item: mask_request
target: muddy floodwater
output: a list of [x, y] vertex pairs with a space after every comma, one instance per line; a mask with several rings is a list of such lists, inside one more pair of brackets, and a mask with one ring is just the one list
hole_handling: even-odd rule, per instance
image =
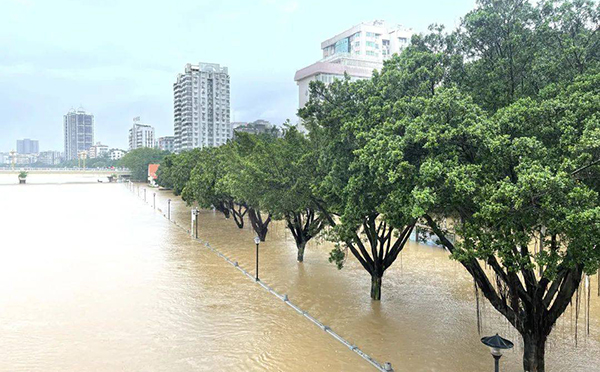
[[[126, 184], [101, 183], [89, 175], [72, 184], [73, 175], [35, 175], [27, 185], [15, 185], [14, 175], [0, 174], [0, 371], [376, 371], [371, 365], [198, 242], [194, 241], [185, 230], [167, 220], [167, 199], [171, 198], [171, 217], [189, 230], [191, 209], [169, 192], [149, 188], [143, 201], [143, 186], [130, 191]], [[473, 281], [465, 270], [440, 248], [411, 242], [383, 278], [382, 302], [372, 302], [369, 297], [370, 277], [351, 257], [341, 271], [327, 260], [332, 244], [317, 239], [307, 245], [304, 264], [297, 264], [294, 240], [281, 223], [274, 223], [260, 249], [260, 279], [378, 361], [391, 361], [395, 371], [493, 371], [493, 358], [479, 340], [483, 336], [497, 333], [514, 341], [517, 347], [501, 358], [501, 371], [522, 371], [520, 336], [482, 299], [479, 335]], [[547, 346], [546, 371], [600, 371], [600, 302], [597, 276], [589, 279], [591, 297], [588, 310], [585, 283], [581, 290], [579, 312], [569, 307], [554, 329]], [[198, 236], [254, 274], [255, 256], [254, 234], [248, 227], [241, 229], [217, 212], [201, 211]]]

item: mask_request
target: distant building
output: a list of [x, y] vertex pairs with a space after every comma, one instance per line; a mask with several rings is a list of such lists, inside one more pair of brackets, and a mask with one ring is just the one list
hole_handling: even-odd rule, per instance
[[104, 156], [108, 154], [109, 148], [107, 145], [104, 145], [99, 142], [97, 142], [97, 143], [89, 148], [88, 153], [88, 157], [91, 159]]
[[263, 120], [257, 120], [250, 123], [233, 123], [237, 124], [234, 128], [234, 137], [236, 132], [242, 132], [254, 134], [269, 134], [275, 137], [279, 137], [282, 133], [280, 129], [276, 126], [272, 125], [269, 121]]
[[398, 25], [390, 25], [380, 19], [370, 22], [363, 22], [321, 43], [322, 54], [323, 58], [319, 61], [297, 71], [294, 78], [299, 88], [299, 107], [303, 107], [309, 99], [309, 83], [314, 80], [321, 81], [327, 84], [343, 77], [346, 72], [352, 80], [357, 80], [370, 78], [374, 69], [380, 70], [383, 66], [383, 61], [389, 58], [396, 53], [400, 53], [410, 42], [413, 31]]
[[94, 116], [81, 108], [77, 110], [72, 109], [63, 117], [64, 137], [64, 154], [65, 160], [77, 159], [79, 153], [86, 151], [94, 144]]
[[173, 136], [166, 136], [162, 137], [158, 137], [158, 148], [161, 150], [165, 151], [174, 152], [174, 143], [175, 137]]
[[18, 153], [14, 155], [14, 161], [16, 165], [30, 165], [35, 163], [39, 160], [38, 159], [39, 154], [18, 154]]
[[39, 153], [39, 141], [37, 140], [25, 139], [21, 140], [17, 140], [17, 153], [20, 154], [35, 154]]
[[0, 152], [0, 165], [6, 165], [11, 164], [11, 154], [8, 152]]
[[155, 147], [155, 131], [153, 127], [147, 124], [143, 124], [138, 122], [139, 121], [134, 120], [134, 123], [131, 129], [129, 129], [129, 151], [140, 148], [147, 147], [151, 148]]
[[174, 150], [178, 153], [182, 151], [197, 148], [220, 146], [228, 141], [233, 135], [230, 120], [230, 79], [227, 68], [218, 64], [206, 63], [201, 63], [197, 65], [187, 64], [184, 73], [179, 74], [173, 86], [174, 94]]
[[63, 160], [63, 156], [62, 152], [58, 151], [44, 151], [39, 153], [38, 162], [47, 165], [56, 165], [60, 164]]
[[118, 160], [122, 158], [126, 153], [126, 151], [124, 150], [114, 148], [109, 150], [108, 155], [111, 160]]

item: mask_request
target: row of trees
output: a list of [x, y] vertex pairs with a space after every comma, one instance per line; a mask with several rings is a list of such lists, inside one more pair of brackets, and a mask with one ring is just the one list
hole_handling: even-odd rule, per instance
[[457, 31], [445, 33], [442, 27], [432, 26], [428, 34], [414, 36], [409, 47], [386, 62], [383, 69], [368, 80], [352, 82], [347, 78], [329, 85], [313, 82], [309, 103], [298, 112], [310, 133], [306, 136], [289, 126], [283, 138], [240, 134], [237, 139], [219, 148], [196, 150], [166, 157], [159, 171], [159, 183], [203, 207], [214, 207], [242, 227], [246, 216], [263, 241], [267, 235], [270, 220], [283, 219], [296, 241], [300, 262], [307, 242], [326, 228], [328, 238], [338, 243], [329, 258], [341, 267], [348, 250], [372, 277], [371, 298], [380, 300], [382, 276], [398, 257], [416, 224], [426, 225], [455, 259], [464, 266], [486, 298], [524, 337], [524, 371], [544, 371], [545, 342], [558, 318], [565, 312], [584, 275], [594, 273], [600, 265], [600, 168], [600, 75], [599, 4], [585, 0], [552, 0], [533, 3], [517, 0], [479, 0], [475, 9], [466, 15]]

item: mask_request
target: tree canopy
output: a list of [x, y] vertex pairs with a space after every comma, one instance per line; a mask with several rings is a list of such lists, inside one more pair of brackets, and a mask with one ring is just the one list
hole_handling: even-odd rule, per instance
[[151, 164], [160, 163], [169, 152], [157, 149], [144, 147], [142, 148], [135, 149], [127, 153], [124, 157], [119, 160], [119, 165], [130, 169], [131, 173], [131, 179], [135, 181], [145, 181], [148, 177], [148, 165]]

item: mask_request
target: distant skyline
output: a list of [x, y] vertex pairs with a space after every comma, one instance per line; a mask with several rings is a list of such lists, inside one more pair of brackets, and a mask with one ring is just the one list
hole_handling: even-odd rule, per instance
[[417, 32], [425, 32], [429, 24], [442, 23], [450, 30], [458, 24], [460, 17], [475, 6], [475, 0], [444, 1], [440, 0], [367, 2], [361, 1], [272, 0], [200, 1], [175, 0], [159, 5], [139, 0], [0, 0], [0, 152], [14, 149], [17, 139], [34, 138], [40, 140], [40, 151], [63, 149], [63, 116], [72, 108], [82, 107], [95, 115], [95, 140], [113, 147], [128, 148], [128, 132], [134, 117], [140, 116], [143, 122], [155, 127], [157, 137], [173, 135], [173, 98], [172, 87], [178, 73], [183, 71], [186, 63], [210, 62], [228, 66], [231, 79], [231, 122], [263, 119], [280, 126], [287, 118], [294, 122], [297, 105], [297, 87], [293, 79], [295, 71], [322, 58], [319, 43], [361, 22], [379, 19], [413, 28]]

